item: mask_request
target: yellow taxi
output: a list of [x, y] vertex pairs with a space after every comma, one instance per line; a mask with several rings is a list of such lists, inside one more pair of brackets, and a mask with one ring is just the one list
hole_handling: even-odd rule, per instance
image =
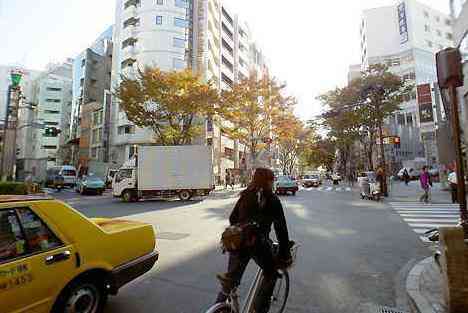
[[155, 248], [156, 243], [153, 227], [148, 224], [132, 221], [116, 219], [88, 219], [65, 203], [42, 196], [0, 196], [0, 313], [50, 313], [74, 312], [91, 313], [102, 312], [108, 295], [116, 295], [120, 287], [150, 270], [157, 260], [159, 255]]

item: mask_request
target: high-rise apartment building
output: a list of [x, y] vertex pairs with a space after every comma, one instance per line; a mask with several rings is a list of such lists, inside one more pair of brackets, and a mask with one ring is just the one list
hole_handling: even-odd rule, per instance
[[70, 137], [67, 142], [70, 149], [70, 156], [73, 164], [83, 168], [88, 168], [90, 163], [105, 163], [109, 161], [109, 150], [111, 95], [111, 83], [112, 61], [113, 45], [112, 41], [113, 31], [112, 25], [104, 31], [94, 42], [91, 46], [77, 56], [74, 61], [73, 66], [73, 107], [71, 117]]
[[[238, 80], [248, 76], [252, 70], [262, 73], [266, 66], [265, 58], [254, 43], [248, 26], [220, 0], [117, 0], [116, 21], [114, 32], [114, 41], [112, 85], [117, 86], [120, 80], [120, 74], [133, 76], [136, 69], [146, 66], [156, 66], [165, 71], [190, 69], [199, 74], [207, 81], [211, 80], [220, 89], [228, 89]], [[121, 164], [134, 154], [135, 145], [154, 142], [152, 130], [135, 127], [125, 116], [118, 103], [114, 98], [111, 121], [112, 129], [111, 135], [112, 145], [110, 157], [111, 161]], [[239, 168], [241, 160], [245, 159], [243, 146], [229, 138], [213, 121], [207, 120], [204, 135], [195, 142], [213, 146], [214, 160], [214, 172], [218, 182], [223, 180], [227, 169]]]
[[[390, 70], [416, 86], [431, 84], [437, 81], [435, 58], [435, 53], [442, 49], [453, 45], [453, 36], [451, 19], [448, 15], [431, 8], [414, 0], [404, 0], [394, 5], [364, 11], [361, 24], [361, 63], [363, 70], [372, 64], [381, 63], [388, 65]], [[390, 152], [392, 161], [400, 165], [402, 161], [423, 157], [431, 164], [437, 161], [429, 150], [433, 150], [435, 143], [435, 131], [436, 113], [424, 111], [428, 114], [422, 114], [421, 106], [423, 97], [417, 97], [420, 89], [416, 89], [405, 98], [405, 102], [401, 106], [402, 110], [389, 120], [385, 131], [390, 135], [396, 135], [401, 137], [400, 149], [394, 149]]]

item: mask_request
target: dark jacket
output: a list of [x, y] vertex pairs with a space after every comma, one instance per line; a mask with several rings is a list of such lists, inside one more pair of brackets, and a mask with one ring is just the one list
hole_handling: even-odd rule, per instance
[[282, 205], [279, 198], [271, 192], [267, 192], [251, 190], [245, 190], [236, 204], [230, 216], [229, 220], [231, 225], [255, 222], [259, 225], [259, 233], [267, 238], [271, 231], [271, 225], [273, 224], [278, 241], [280, 245], [280, 255], [286, 258], [289, 254], [289, 238], [287, 225]]

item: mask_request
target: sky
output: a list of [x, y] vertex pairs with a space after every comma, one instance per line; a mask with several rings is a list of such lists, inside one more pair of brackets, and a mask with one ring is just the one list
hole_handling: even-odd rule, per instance
[[[298, 98], [297, 114], [303, 119], [309, 119], [320, 112], [321, 108], [316, 98], [320, 94], [346, 83], [349, 65], [359, 63], [360, 57], [360, 45], [359, 25], [362, 10], [395, 3], [396, 0], [329, 0], [325, 1], [309, 0], [225, 0], [232, 10], [238, 13], [242, 19], [248, 22], [256, 40], [262, 48], [270, 63], [272, 74], [288, 84], [288, 93]], [[115, 0], [0, 0], [0, 65], [16, 65], [31, 69], [43, 69], [47, 63], [63, 61], [68, 57], [73, 57], [89, 46], [100, 33], [113, 23], [115, 12]], [[448, 14], [448, 0], [419, 0], [419, 1]]]

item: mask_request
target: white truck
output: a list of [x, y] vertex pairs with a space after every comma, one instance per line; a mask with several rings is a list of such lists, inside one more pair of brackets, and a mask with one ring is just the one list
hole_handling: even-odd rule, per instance
[[136, 156], [124, 164], [113, 178], [113, 196], [118, 197], [127, 202], [137, 201], [141, 199], [170, 198], [177, 196], [185, 202], [194, 196], [206, 196], [214, 189], [213, 178], [212, 155], [210, 147], [193, 145], [187, 146], [164, 146], [140, 145]]

